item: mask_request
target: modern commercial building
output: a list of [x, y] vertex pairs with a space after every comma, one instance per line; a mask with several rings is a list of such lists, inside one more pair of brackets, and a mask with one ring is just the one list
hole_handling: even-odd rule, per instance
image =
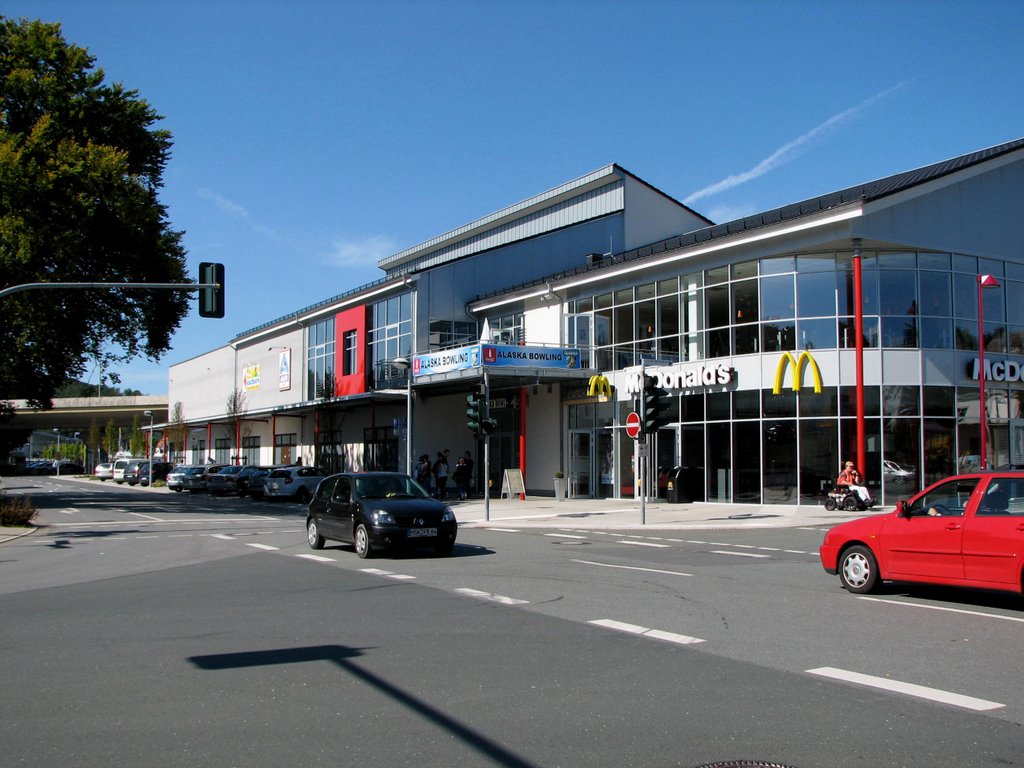
[[[489, 475], [496, 492], [511, 469], [522, 473], [527, 493], [552, 493], [554, 472], [565, 473], [571, 494], [588, 497], [633, 497], [645, 481], [649, 494], [662, 494], [670, 472], [686, 500], [767, 504], [818, 504], [845, 458], [857, 460], [875, 493], [892, 499], [955, 470], [1024, 462], [1021, 368], [1024, 362], [1024, 140], [1019, 140], [717, 226], [614, 164], [381, 261], [384, 278], [248, 331], [217, 349], [171, 368], [169, 405], [181, 404], [193, 459], [318, 462], [329, 469], [406, 468], [409, 456], [472, 452], [482, 482], [482, 441], [466, 428], [467, 397], [481, 387], [496, 427], [489, 437]], [[647, 443], [652, 471], [638, 484], [635, 442], [624, 429], [644, 373], [665, 390], [666, 419]]]

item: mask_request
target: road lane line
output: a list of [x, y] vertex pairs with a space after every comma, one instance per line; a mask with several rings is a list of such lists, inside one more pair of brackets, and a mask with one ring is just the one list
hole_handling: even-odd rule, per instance
[[695, 644], [705, 642], [704, 639], [626, 623], [608, 619], [600, 619], [598, 620], [589, 620], [588, 623], [610, 629], [640, 636], [672, 642], [678, 644]]
[[476, 598], [500, 603], [506, 605], [519, 605], [528, 604], [529, 601], [490, 593], [470, 588], [457, 588], [454, 591], [460, 594]]
[[754, 553], [719, 550], [712, 550], [711, 553], [731, 556], [753, 558], [770, 558], [770, 555]]
[[509, 532], [516, 533], [520, 532], [520, 529], [503, 528], [495, 527], [487, 527], [482, 529], [488, 531], [505, 532]]
[[366, 573], [391, 578], [398, 580], [413, 580], [417, 577], [409, 575], [399, 574], [385, 570], [373, 568], [363, 568], [359, 571]]
[[551, 537], [561, 538], [566, 539], [586, 539], [588, 536], [566, 534], [554, 533], [545, 533], [544, 536]]
[[670, 545], [666, 544], [661, 544], [649, 542], [626, 540], [618, 540], [616, 543], [657, 548], [670, 548]]
[[280, 548], [272, 546], [259, 543], [246, 543], [246, 546], [262, 550], [271, 551], [276, 551]]
[[622, 565], [596, 562], [592, 561], [573, 559], [571, 562], [602, 567], [657, 573], [682, 576], [692, 576], [693, 574], [689, 573], [658, 569]]
[[335, 562], [332, 558], [326, 557], [310, 554], [297, 554], [296, 557], [315, 561], [320, 562]]
[[214, 538], [230, 541], [234, 541], [235, 539], [234, 537], [226, 534], [210, 534], [209, 537]]
[[928, 609], [980, 617], [1024, 623], [1024, 618], [994, 614], [984, 612], [915, 603], [879, 598], [860, 596], [858, 599], [895, 605], [905, 607], [911, 607]]
[[986, 711], [1003, 708], [1007, 705], [942, 690], [870, 675], [829, 667], [806, 670], [807, 673], [881, 689], [976, 711]]
[[130, 512], [129, 514], [151, 521], [156, 522], [165, 522], [163, 519], [141, 513], [135, 512]]

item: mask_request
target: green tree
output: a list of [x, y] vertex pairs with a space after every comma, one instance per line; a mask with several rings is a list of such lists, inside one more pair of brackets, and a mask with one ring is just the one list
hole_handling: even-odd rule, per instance
[[[138, 93], [119, 83], [109, 84], [87, 50], [64, 40], [59, 24], [0, 18], [0, 288], [36, 282], [189, 282], [181, 232], [172, 230], [158, 195], [171, 146], [170, 132], [153, 127], [162, 119]], [[169, 350], [171, 337], [188, 310], [188, 293], [139, 289], [50, 289], [19, 292], [0, 300], [0, 409], [10, 413], [9, 400], [21, 397], [46, 408], [59, 385], [82, 374], [88, 361], [102, 359], [107, 367], [143, 355], [155, 360]]]
[[186, 424], [183, 404], [179, 401], [176, 401], [172, 409], [170, 421], [165, 431], [168, 443], [167, 452], [168, 456], [173, 457], [175, 456], [174, 448], [177, 448], [179, 457], [183, 457], [187, 438], [189, 433], [187, 424]]
[[112, 461], [114, 457], [119, 449], [119, 437], [117, 429], [112, 418], [106, 423], [104, 430], [103, 446], [107, 456], [107, 461]]
[[94, 464], [100, 463], [101, 433], [98, 423], [95, 419], [91, 419], [90, 425], [86, 441], [86, 446], [94, 452]]
[[132, 456], [140, 457], [145, 455], [145, 451], [147, 443], [146, 434], [142, 431], [141, 424], [139, 417], [137, 415], [133, 417], [132, 429], [129, 438], [129, 450]]

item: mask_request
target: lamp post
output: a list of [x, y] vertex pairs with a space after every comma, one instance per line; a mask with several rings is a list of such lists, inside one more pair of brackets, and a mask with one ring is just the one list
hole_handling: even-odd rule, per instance
[[406, 371], [406, 470], [408, 475], [413, 476], [412, 455], [412, 390], [411, 386], [413, 370], [410, 358], [400, 357], [395, 359], [391, 362], [398, 368]]
[[57, 438], [57, 446], [55, 456], [56, 475], [59, 477], [60, 475], [60, 459], [61, 455], [60, 444], [60, 432], [58, 428], [54, 428], [53, 430], [56, 434]]
[[978, 316], [979, 342], [979, 386], [980, 408], [980, 427], [981, 431], [980, 448], [980, 465], [982, 470], [987, 470], [987, 434], [988, 430], [985, 385], [986, 374], [984, 357], [985, 345], [984, 335], [983, 288], [997, 288], [1001, 285], [994, 275], [977, 275]]
[[149, 464], [149, 488], [153, 489], [153, 458], [152, 453], [153, 431], [153, 412], [147, 409], [142, 415], [149, 417], [150, 422], [147, 440], [147, 457]]

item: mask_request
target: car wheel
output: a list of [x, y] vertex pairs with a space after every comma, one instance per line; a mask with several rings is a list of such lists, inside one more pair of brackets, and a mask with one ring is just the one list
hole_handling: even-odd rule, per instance
[[842, 586], [852, 593], [863, 594], [873, 591], [877, 584], [878, 578], [877, 562], [870, 549], [864, 546], [856, 545], [848, 549], [842, 554], [840, 562], [839, 573]]
[[834, 511], [837, 507], [835, 499], [829, 496], [824, 502], [824, 508], [829, 511]]
[[178, 487], [174, 487], [172, 490], [177, 493], [181, 493], [182, 492], [182, 488]]
[[368, 532], [364, 524], [360, 523], [356, 527], [354, 535], [354, 546], [356, 554], [362, 559], [371, 558], [371, 546]]
[[860, 498], [854, 493], [850, 493], [844, 501], [844, 508], [849, 511], [857, 511], [860, 507]]
[[305, 504], [309, 502], [310, 496], [309, 491], [304, 487], [298, 489], [295, 494], [295, 500], [301, 504]]
[[326, 540], [319, 534], [315, 519], [311, 518], [307, 522], [307, 536], [310, 547], [315, 550], [323, 549]]

